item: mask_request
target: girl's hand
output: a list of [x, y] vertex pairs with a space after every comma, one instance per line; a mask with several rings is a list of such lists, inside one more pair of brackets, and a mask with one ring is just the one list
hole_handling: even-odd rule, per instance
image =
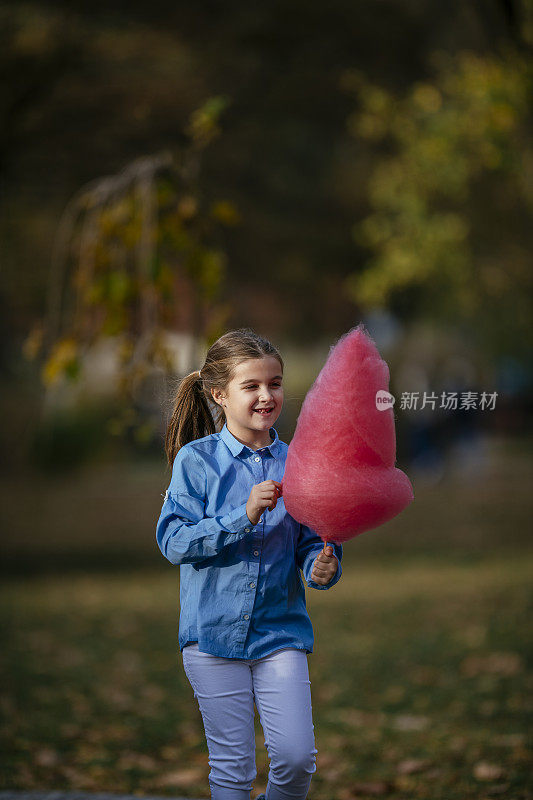
[[266, 480], [252, 487], [246, 506], [246, 512], [249, 519], [252, 524], [256, 525], [265, 509], [273, 510], [276, 506], [278, 498], [282, 495], [281, 483], [273, 480]]
[[329, 545], [325, 549], [325, 554], [322, 550], [314, 561], [311, 575], [311, 579], [318, 584], [323, 585], [327, 584], [334, 576], [337, 570], [338, 564], [337, 558], [333, 553], [333, 547]]

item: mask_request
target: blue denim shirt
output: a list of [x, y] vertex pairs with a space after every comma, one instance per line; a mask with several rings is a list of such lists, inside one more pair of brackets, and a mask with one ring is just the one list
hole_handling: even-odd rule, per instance
[[342, 545], [332, 543], [338, 562], [337, 572], [328, 584], [320, 585], [310, 579], [314, 560], [323, 547], [323, 542], [313, 530], [299, 523], [286, 511], [282, 496], [273, 511], [265, 510], [258, 524], [252, 524], [246, 513], [246, 503], [253, 485], [269, 479], [282, 482], [288, 445], [280, 440], [276, 429], [270, 428], [271, 444], [255, 451], [238, 441], [225, 425], [221, 431], [195, 440], [180, 448], [174, 461], [172, 475], [156, 528], [156, 539], [162, 554], [173, 564], [180, 566], [180, 599], [179, 644], [180, 652], [188, 643], [197, 642], [200, 651], [228, 658], [249, 659], [262, 657], [281, 648], [292, 647], [312, 653], [314, 640], [312, 624], [306, 608], [305, 591], [300, 573], [301, 568], [308, 586], [317, 589], [328, 589], [341, 578]]

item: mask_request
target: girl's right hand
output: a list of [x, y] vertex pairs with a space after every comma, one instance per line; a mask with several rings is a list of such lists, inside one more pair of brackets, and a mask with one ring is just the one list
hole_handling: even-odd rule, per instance
[[255, 525], [258, 523], [263, 511], [267, 508], [272, 511], [276, 506], [278, 498], [282, 495], [282, 487], [281, 483], [273, 480], [266, 480], [252, 487], [246, 506], [246, 513], [251, 523]]

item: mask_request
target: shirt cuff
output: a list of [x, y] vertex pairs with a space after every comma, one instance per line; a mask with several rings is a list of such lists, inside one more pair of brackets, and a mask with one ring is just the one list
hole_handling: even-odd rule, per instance
[[249, 519], [246, 512], [246, 503], [243, 504], [233, 509], [228, 513], [224, 515], [221, 519], [224, 529], [232, 533], [249, 532], [253, 531], [256, 527]]

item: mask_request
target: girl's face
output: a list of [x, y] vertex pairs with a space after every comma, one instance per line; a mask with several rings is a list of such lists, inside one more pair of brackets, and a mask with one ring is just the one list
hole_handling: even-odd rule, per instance
[[[273, 355], [255, 359], [249, 359], [238, 364], [225, 393], [218, 390], [212, 390], [213, 399], [222, 406], [225, 412], [228, 429], [238, 438], [261, 446], [269, 442], [270, 436], [265, 436], [281, 413], [283, 398], [282, 370], [279, 362]], [[258, 411], [262, 408], [270, 409], [269, 413]]]

